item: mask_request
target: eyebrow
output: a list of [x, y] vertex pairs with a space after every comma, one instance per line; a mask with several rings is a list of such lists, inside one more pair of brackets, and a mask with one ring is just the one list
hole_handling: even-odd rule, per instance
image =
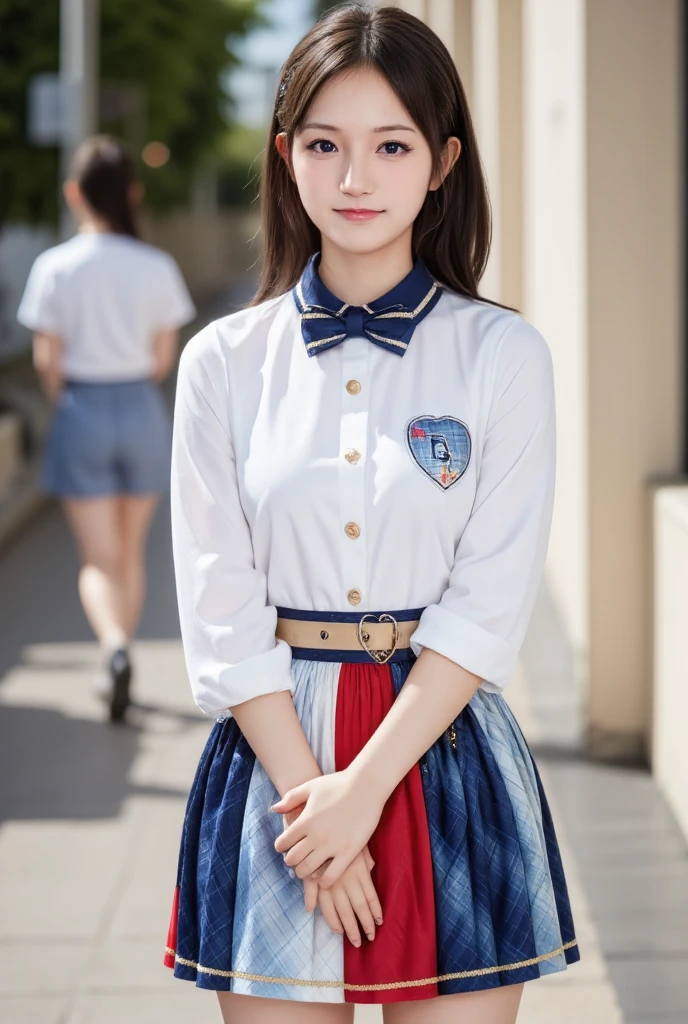
[[[375, 133], [382, 133], [392, 131], [409, 131], [415, 133], [415, 129], [407, 125], [399, 124], [392, 124], [378, 127], [372, 130]], [[315, 129], [331, 131], [335, 132], [341, 130], [335, 126], [327, 124], [314, 122], [310, 122], [301, 126], [300, 130]]]

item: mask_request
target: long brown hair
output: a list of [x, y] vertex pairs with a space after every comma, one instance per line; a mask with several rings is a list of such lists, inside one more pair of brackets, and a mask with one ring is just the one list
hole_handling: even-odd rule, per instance
[[78, 146], [70, 165], [68, 175], [69, 179], [77, 182], [84, 197], [95, 213], [105, 221], [113, 232], [138, 238], [139, 234], [132, 197], [132, 186], [138, 179], [135, 161], [120, 141], [110, 135], [97, 135], [86, 139]]
[[373, 69], [384, 76], [427, 141], [432, 152], [433, 174], [439, 170], [444, 143], [451, 135], [460, 138], [462, 155], [436, 191], [429, 192], [413, 227], [413, 255], [422, 259], [435, 278], [453, 291], [477, 299], [478, 284], [486, 266], [491, 240], [491, 215], [488, 194], [466, 96], [453, 60], [440, 38], [419, 19], [397, 7], [368, 8], [359, 4], [348, 4], [325, 13], [297, 45], [282, 68], [263, 166], [261, 191], [264, 263], [254, 305], [288, 291], [301, 275], [309, 257], [320, 248], [320, 234], [304, 210], [286, 162], [276, 151], [275, 137], [285, 131], [290, 153], [295, 135], [319, 89], [335, 76], [357, 68]]

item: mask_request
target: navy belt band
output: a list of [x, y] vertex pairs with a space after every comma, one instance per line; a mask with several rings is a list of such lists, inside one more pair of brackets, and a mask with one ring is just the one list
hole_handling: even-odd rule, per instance
[[410, 639], [418, 624], [423, 608], [376, 612], [329, 612], [307, 611], [278, 607], [277, 637], [291, 645], [293, 659], [349, 663], [408, 663], [414, 656], [410, 646]]

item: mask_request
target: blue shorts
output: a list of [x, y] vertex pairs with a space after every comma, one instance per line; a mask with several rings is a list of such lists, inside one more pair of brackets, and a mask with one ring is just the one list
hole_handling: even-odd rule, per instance
[[44, 491], [57, 496], [83, 498], [120, 494], [151, 494], [166, 491], [169, 483], [171, 443], [171, 421], [160, 389], [155, 382], [148, 379], [113, 383], [67, 382], [60, 396], [46, 443], [41, 483]]

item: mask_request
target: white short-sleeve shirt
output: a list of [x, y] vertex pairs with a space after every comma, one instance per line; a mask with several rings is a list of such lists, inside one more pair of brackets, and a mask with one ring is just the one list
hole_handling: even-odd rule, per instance
[[211, 715], [263, 693], [291, 689], [290, 647], [275, 638], [277, 607], [315, 612], [388, 612], [424, 608], [411, 644], [416, 653], [428, 646], [480, 677], [484, 690], [500, 692], [513, 672], [544, 566], [552, 511], [555, 468], [555, 420], [552, 364], [548, 347], [538, 332], [517, 314], [443, 290], [436, 304], [401, 345], [402, 356], [360, 334], [328, 347], [337, 337], [323, 319], [324, 349], [312, 357], [302, 335], [301, 312], [292, 292], [210, 324], [188, 344], [181, 359], [175, 414], [172, 489], [173, 541], [183, 643], [192, 687], [198, 705]]
[[32, 330], [59, 335], [62, 345], [62, 374], [67, 379], [95, 382], [127, 381], [150, 377], [154, 367], [153, 339], [160, 330], [177, 328], [193, 319], [196, 312], [177, 264], [169, 254], [136, 239], [120, 234], [80, 233], [69, 240], [42, 253], [33, 265], [17, 315], [20, 322]]

